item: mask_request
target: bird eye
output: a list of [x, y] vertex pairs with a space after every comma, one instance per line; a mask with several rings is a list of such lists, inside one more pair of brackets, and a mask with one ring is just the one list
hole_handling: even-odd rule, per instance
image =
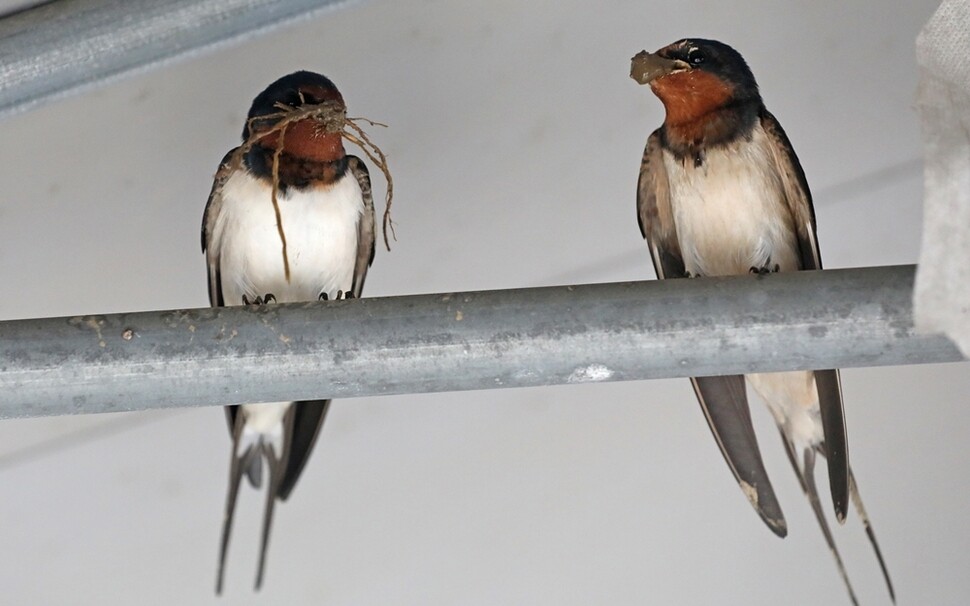
[[703, 52], [696, 48], [690, 50], [688, 54], [688, 62], [692, 65], [696, 66], [701, 64], [705, 62], [707, 58]]

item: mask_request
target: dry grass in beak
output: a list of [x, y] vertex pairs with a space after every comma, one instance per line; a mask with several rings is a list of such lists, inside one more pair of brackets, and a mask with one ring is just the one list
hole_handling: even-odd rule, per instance
[[[364, 121], [373, 126], [387, 126], [364, 118], [347, 118], [344, 103], [337, 101], [327, 101], [317, 104], [305, 104], [301, 94], [301, 106], [295, 107], [277, 103], [279, 111], [248, 119], [248, 124], [250, 135], [234, 154], [231, 161], [233, 166], [240, 167], [244, 156], [257, 141], [273, 133], [279, 133], [279, 139], [272, 159], [272, 200], [283, 251], [284, 269], [287, 282], [290, 276], [286, 239], [282, 224], [278, 201], [279, 179], [279, 159], [283, 149], [287, 129], [291, 124], [304, 120], [311, 120], [317, 124], [320, 133], [337, 133], [361, 149], [364, 153], [384, 174], [387, 185], [382, 225], [385, 245], [390, 252], [390, 237], [396, 238], [390, 213], [393, 193], [393, 180], [387, 164], [386, 156], [380, 148], [372, 142], [366, 133], [356, 122]], [[274, 125], [268, 129], [258, 131], [254, 128], [255, 122], [272, 121]]]

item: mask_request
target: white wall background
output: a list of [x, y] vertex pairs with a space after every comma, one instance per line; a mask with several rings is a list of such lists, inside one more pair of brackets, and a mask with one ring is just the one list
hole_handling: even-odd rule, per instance
[[[916, 115], [914, 37], [937, 2], [722, 2], [566, 1], [374, 1], [343, 7], [313, 21], [0, 122], [0, 319], [205, 306], [205, 271], [197, 240], [201, 214], [218, 160], [236, 142], [251, 98], [276, 77], [303, 67], [327, 74], [341, 87], [351, 111], [392, 125], [373, 134], [392, 161], [399, 240], [391, 253], [380, 250], [368, 281], [368, 296], [653, 278], [648, 255], [636, 228], [634, 190], [643, 143], [663, 117], [661, 103], [627, 77], [631, 55], [688, 36], [715, 37], [736, 46], [751, 63], [769, 107], [788, 130], [815, 192], [821, 247], [828, 268], [916, 262], [920, 234], [921, 149]], [[847, 604], [844, 589], [763, 407], [753, 401], [766, 462], [788, 518], [790, 537], [777, 540], [754, 514], [720, 458], [686, 380], [346, 400], [335, 403], [315, 454], [290, 502], [278, 507], [265, 588], [252, 594], [262, 497], [243, 492], [222, 603], [212, 595], [230, 444], [220, 409], [0, 422], [0, 601], [9, 604]], [[843, 376], [853, 463], [903, 604], [962, 604], [968, 601], [970, 374], [965, 365], [846, 370]], [[835, 532], [858, 593], [865, 604], [889, 603], [857, 517]]]

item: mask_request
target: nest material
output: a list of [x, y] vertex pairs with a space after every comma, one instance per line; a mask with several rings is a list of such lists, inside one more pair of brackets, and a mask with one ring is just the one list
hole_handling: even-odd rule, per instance
[[[272, 133], [279, 133], [279, 140], [272, 158], [272, 200], [283, 251], [284, 268], [287, 281], [290, 274], [285, 233], [283, 229], [278, 200], [279, 180], [279, 161], [287, 129], [291, 124], [304, 120], [313, 120], [321, 133], [338, 133], [345, 139], [356, 145], [383, 173], [387, 183], [382, 224], [385, 246], [390, 252], [390, 238], [396, 239], [394, 224], [390, 216], [393, 192], [393, 181], [383, 152], [357, 123], [362, 121], [374, 126], [386, 127], [386, 125], [363, 118], [350, 118], [346, 116], [346, 108], [342, 102], [328, 101], [317, 104], [305, 104], [301, 94], [301, 104], [296, 107], [280, 103], [275, 104], [279, 111], [251, 118], [248, 122], [250, 135], [237, 150], [233, 160], [237, 165], [257, 141]], [[253, 123], [272, 120], [272, 126], [268, 129], [256, 131]]]

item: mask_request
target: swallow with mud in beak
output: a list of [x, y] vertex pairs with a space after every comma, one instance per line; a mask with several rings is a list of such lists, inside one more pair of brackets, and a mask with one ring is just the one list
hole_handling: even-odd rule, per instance
[[[653, 53], [641, 52], [632, 58], [631, 77], [642, 85], [648, 85], [665, 107], [665, 122], [649, 136], [641, 164], [637, 200], [638, 221], [659, 279], [690, 278], [822, 269], [811, 194], [803, 170], [781, 125], [765, 107], [754, 77], [743, 57], [730, 46], [713, 40], [683, 39]], [[786, 453], [810, 504], [854, 604], [856, 599], [821, 506], [814, 476], [817, 455], [825, 457], [836, 518], [842, 524], [851, 499], [867, 531], [891, 597], [895, 600], [892, 584], [849, 465], [839, 370], [824, 370], [691, 378], [694, 390], [719, 448], [745, 495], [770, 529], [781, 538], [787, 534], [787, 524], [765, 470], [751, 420], [746, 394], [745, 378], [766, 403], [779, 428]]]

